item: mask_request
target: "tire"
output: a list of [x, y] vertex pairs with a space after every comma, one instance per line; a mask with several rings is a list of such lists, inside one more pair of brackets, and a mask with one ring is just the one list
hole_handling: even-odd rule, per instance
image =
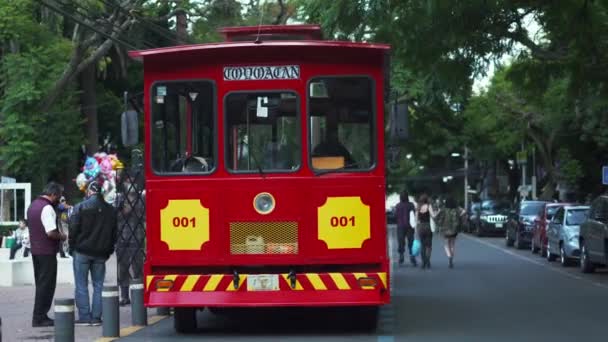
[[516, 249], [524, 249], [525, 247], [522, 241], [521, 242], [520, 234], [516, 232], [516, 236], [515, 240], [514, 245]]
[[564, 245], [560, 243], [560, 263], [563, 267], [567, 267], [571, 265], [572, 263], [572, 259], [567, 256], [563, 246]]
[[374, 306], [372, 307], [361, 307], [357, 308], [356, 326], [358, 330], [366, 332], [375, 332], [377, 328], [379, 315], [379, 307]]
[[505, 238], [505, 243], [507, 247], [512, 247], [514, 244], [514, 240], [509, 237], [509, 235], [508, 230], [505, 235], [506, 235]]
[[478, 237], [482, 237], [483, 235], [483, 231], [480, 223], [476, 226], [476, 230], [475, 235]]
[[595, 270], [595, 265], [590, 261], [588, 251], [583, 240], [580, 243], [581, 252], [580, 259], [580, 268], [583, 273], [593, 273]]
[[175, 308], [174, 313], [174, 330], [178, 333], [185, 334], [194, 332], [197, 328], [196, 308]]
[[538, 253], [539, 249], [536, 245], [533, 237], [530, 245], [531, 251], [534, 254]]
[[556, 260], [556, 255], [551, 253], [550, 250], [550, 246], [548, 246], [546, 250], [546, 254], [545, 254], [547, 261], [552, 262]]

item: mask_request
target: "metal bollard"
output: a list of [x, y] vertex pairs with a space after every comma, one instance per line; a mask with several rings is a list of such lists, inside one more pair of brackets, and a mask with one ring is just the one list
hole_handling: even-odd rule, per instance
[[102, 310], [103, 314], [102, 327], [102, 337], [119, 337], [119, 303], [118, 296], [119, 298], [118, 286], [104, 285], [102, 293]]
[[135, 326], [143, 326], [147, 325], [147, 311], [144, 305], [144, 285], [142, 279], [132, 279], [130, 287], [131, 308], [132, 324]]
[[55, 299], [54, 313], [55, 315], [54, 329], [55, 341], [58, 342], [75, 342], [74, 325], [74, 299]]
[[157, 310], [157, 315], [162, 316], [169, 316], [170, 314], [170, 307], [157, 307], [156, 312]]

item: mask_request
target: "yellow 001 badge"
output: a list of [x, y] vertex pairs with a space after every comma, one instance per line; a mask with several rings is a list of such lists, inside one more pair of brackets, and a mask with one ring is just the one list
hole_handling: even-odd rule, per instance
[[329, 249], [346, 249], [361, 248], [364, 242], [370, 238], [370, 207], [362, 202], [360, 197], [328, 197], [326, 201], [322, 206], [318, 207], [318, 238], [326, 243]]
[[168, 206], [160, 211], [161, 219], [161, 240], [168, 244], [169, 250], [200, 250], [202, 244], [209, 240], [209, 210], [202, 205], [198, 199], [190, 199], [186, 200], [169, 200]]

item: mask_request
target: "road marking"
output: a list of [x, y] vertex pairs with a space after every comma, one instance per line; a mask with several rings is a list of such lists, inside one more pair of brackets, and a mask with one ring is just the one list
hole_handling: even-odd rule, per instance
[[[144, 326], [131, 326], [120, 329], [119, 336], [121, 337], [107, 337], [99, 338], [94, 342], [109, 342], [117, 340], [120, 338], [128, 336], [146, 327]], [[160, 315], [156, 315], [148, 318], [148, 327], [155, 324], [168, 316]]]
[[579, 276], [575, 275], [563, 270], [557, 269], [551, 266], [547, 267], [546, 263], [541, 262], [525, 256], [523, 256], [514, 252], [495, 245], [486, 241], [467, 235], [461, 234], [466, 238], [477, 242], [488, 247], [490, 247], [520, 259], [536, 265], [541, 266], [546, 269], [566, 276], [573, 279], [584, 281], [593, 285], [606, 289], [608, 289], [608, 285], [598, 282]]

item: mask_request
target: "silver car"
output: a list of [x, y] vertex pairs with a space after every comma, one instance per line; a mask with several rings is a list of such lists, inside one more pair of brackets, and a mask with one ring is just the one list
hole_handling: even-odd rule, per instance
[[566, 206], [558, 209], [554, 216], [547, 229], [547, 236], [548, 244], [546, 256], [549, 261], [553, 261], [559, 256], [562, 266], [567, 266], [571, 265], [573, 260], [580, 257], [579, 238], [580, 225], [588, 218], [589, 206]]

